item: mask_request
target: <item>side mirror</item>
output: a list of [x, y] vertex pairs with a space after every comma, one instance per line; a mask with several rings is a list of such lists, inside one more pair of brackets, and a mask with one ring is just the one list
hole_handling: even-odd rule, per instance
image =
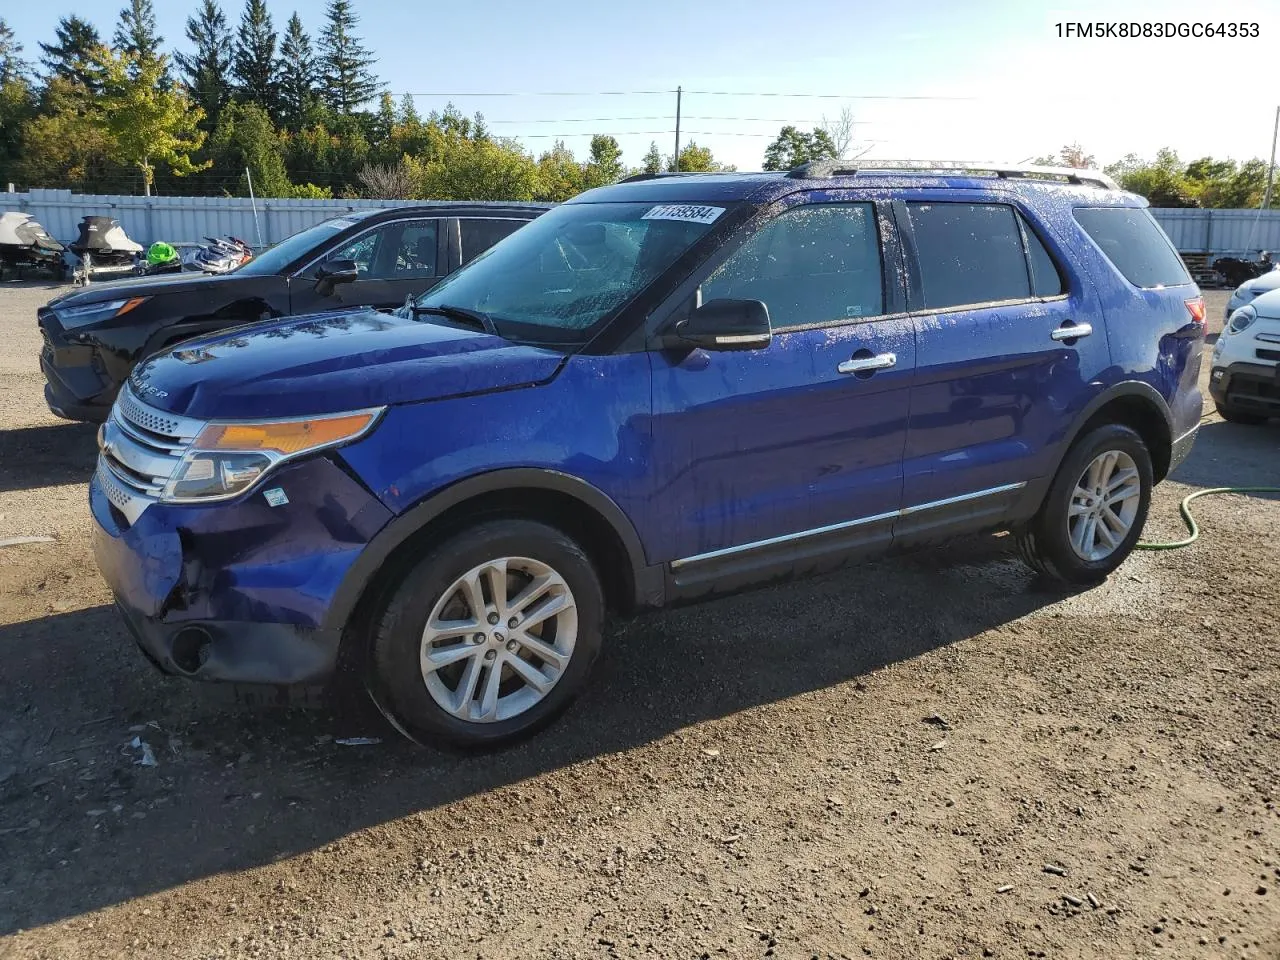
[[676, 325], [673, 333], [664, 338], [664, 346], [669, 348], [690, 346], [713, 351], [744, 350], [756, 350], [770, 346], [772, 335], [768, 308], [764, 302], [757, 300], [717, 299], [705, 303], [693, 311], [689, 317]]
[[316, 278], [318, 291], [325, 295], [331, 294], [336, 285], [353, 282], [359, 279], [358, 264], [353, 260], [332, 260], [321, 264], [317, 271]]

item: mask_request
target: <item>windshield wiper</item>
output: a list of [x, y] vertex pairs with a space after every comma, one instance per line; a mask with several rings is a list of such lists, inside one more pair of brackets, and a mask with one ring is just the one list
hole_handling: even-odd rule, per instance
[[423, 306], [413, 302], [409, 307], [410, 315], [416, 320], [420, 315], [439, 315], [477, 328], [494, 336], [500, 336], [496, 323], [491, 316], [483, 312], [467, 308], [450, 305]]

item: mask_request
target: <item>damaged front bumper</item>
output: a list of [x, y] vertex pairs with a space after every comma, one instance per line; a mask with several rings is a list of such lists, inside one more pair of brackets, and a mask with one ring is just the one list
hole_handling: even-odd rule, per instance
[[151, 662], [164, 672], [202, 680], [244, 684], [311, 685], [324, 682], [336, 669], [342, 630], [323, 626], [330, 598], [369, 540], [391, 518], [388, 510], [348, 473], [324, 456], [282, 468], [266, 485], [284, 490], [289, 502], [272, 507], [259, 488], [236, 501], [203, 506], [155, 503], [132, 526], [109, 501], [96, 478], [90, 483], [90, 504], [95, 523], [93, 542], [96, 561], [135, 640]]

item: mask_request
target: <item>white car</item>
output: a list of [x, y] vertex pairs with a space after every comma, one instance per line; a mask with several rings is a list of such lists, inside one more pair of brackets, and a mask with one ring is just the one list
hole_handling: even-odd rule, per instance
[[1238, 309], [1251, 303], [1254, 299], [1263, 294], [1280, 288], [1280, 264], [1266, 273], [1242, 283], [1230, 296], [1223, 320], [1229, 320], [1232, 314]]
[[[1262, 293], [1231, 312], [1213, 350], [1210, 391], [1220, 416], [1232, 423], [1260, 424], [1270, 417], [1280, 417], [1280, 280], [1275, 289]], [[1255, 282], [1278, 275], [1276, 271], [1249, 282]]]

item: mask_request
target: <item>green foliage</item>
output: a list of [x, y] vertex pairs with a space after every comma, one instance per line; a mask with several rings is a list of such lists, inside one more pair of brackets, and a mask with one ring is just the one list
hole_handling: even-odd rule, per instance
[[477, 140], [455, 133], [442, 133], [435, 141], [433, 158], [425, 162], [413, 157], [406, 161], [416, 177], [416, 197], [437, 200], [500, 200], [531, 201], [539, 191], [539, 171], [537, 163], [513, 141], [487, 139]]
[[209, 144], [215, 170], [221, 182], [235, 185], [234, 195], [248, 196], [249, 189], [244, 173], [247, 167], [252, 176], [254, 195], [268, 198], [291, 196], [293, 188], [286, 170], [282, 145], [270, 118], [259, 104], [233, 102], [224, 109]]
[[1077, 169], [1096, 169], [1096, 160], [1094, 156], [1087, 153], [1077, 141], [1063, 147], [1057, 155], [1046, 155], [1034, 158], [1031, 163], [1040, 166], [1067, 167]]
[[[710, 149], [698, 145], [692, 141], [680, 151], [678, 170], [682, 172], [731, 172], [737, 169], [733, 166], [722, 164], [715, 160]], [[666, 168], [670, 171], [674, 171], [674, 166], [669, 159]]]
[[152, 0], [130, 0], [130, 4], [120, 11], [119, 18], [113, 37], [113, 44], [117, 50], [132, 55], [139, 60], [159, 58], [163, 38], [158, 33]]
[[231, 33], [224, 14], [216, 0], [203, 0], [199, 10], [186, 21], [185, 35], [195, 48], [191, 54], [176, 53], [175, 59], [193, 99], [206, 115], [205, 125], [209, 129], [215, 128], [221, 111], [231, 97], [231, 86], [228, 79], [231, 68]]
[[94, 80], [89, 65], [93, 51], [103, 44], [94, 25], [74, 15], [61, 19], [55, 28], [56, 41], [52, 44], [39, 43], [42, 54], [41, 63], [50, 79], [62, 78], [93, 90]]
[[11, 28], [0, 17], [0, 84], [27, 78], [30, 72], [30, 65], [20, 57], [24, 45], [17, 41]]
[[333, 193], [331, 187], [321, 187], [311, 183], [292, 185], [288, 194], [288, 198], [299, 199], [333, 199]]
[[101, 94], [92, 101], [91, 113], [104, 128], [112, 143], [112, 155], [120, 162], [135, 166], [141, 171], [145, 188], [149, 193], [155, 162], [164, 163], [177, 177], [208, 169], [209, 163], [195, 163], [190, 156], [204, 144], [205, 134], [198, 125], [204, 114], [181, 89], [172, 89], [164, 81], [167, 71], [167, 57], [143, 56], [125, 51], [117, 52], [101, 46], [93, 55], [91, 64], [98, 76]]
[[119, 165], [113, 160], [113, 146], [105, 126], [89, 107], [87, 89], [71, 78], [54, 76], [45, 90], [41, 110], [22, 125], [21, 142], [13, 178], [28, 185], [71, 187], [84, 192], [108, 192], [107, 184], [118, 184]]
[[832, 137], [825, 129], [817, 128], [807, 134], [792, 125], [782, 126], [777, 138], [766, 147], [763, 169], [767, 171], [789, 170], [806, 162], [822, 159], [837, 159], [838, 151]]
[[351, 7], [350, 0], [330, 0], [326, 12], [327, 22], [320, 41], [322, 74], [321, 87], [326, 104], [334, 111], [341, 114], [349, 114], [375, 96], [382, 85], [370, 69], [375, 60], [354, 32], [360, 20]]
[[288, 22], [285, 35], [280, 47], [280, 57], [278, 65], [278, 82], [280, 115], [288, 129], [295, 130], [301, 126], [309, 110], [318, 104], [317, 89], [318, 85], [317, 64], [310, 38], [304, 30], [299, 15], [295, 11]]
[[1267, 164], [1258, 158], [1239, 164], [1231, 160], [1219, 161], [1207, 156], [1185, 165], [1173, 150], [1165, 148], [1158, 151], [1153, 161], [1145, 161], [1132, 154], [1106, 168], [1106, 172], [1118, 181], [1122, 188], [1146, 197], [1153, 207], [1251, 208], [1259, 206], [1264, 193], [1267, 175]]
[[616, 139], [612, 136], [596, 134], [592, 137], [589, 153], [589, 159], [584, 170], [583, 187], [587, 189], [610, 184], [617, 182], [623, 177], [625, 170], [622, 160], [622, 151]]
[[232, 60], [232, 72], [237, 84], [237, 96], [241, 100], [258, 104], [273, 118], [277, 117], [279, 105], [276, 84], [276, 51], [277, 35], [264, 0], [247, 0], [240, 20]]
[[659, 150], [656, 142], [651, 142], [650, 148], [643, 158], [640, 172], [650, 174], [656, 174], [662, 171], [664, 166], [663, 156]]
[[0, 81], [0, 185], [15, 178], [21, 156], [23, 126], [36, 117], [37, 99], [27, 80], [21, 76], [14, 76]]
[[539, 158], [537, 166], [538, 181], [535, 195], [535, 199], [553, 202], [562, 202], [582, 191], [584, 184], [584, 170], [576, 161], [572, 153], [562, 141], [556, 141], [551, 150], [546, 152]]

